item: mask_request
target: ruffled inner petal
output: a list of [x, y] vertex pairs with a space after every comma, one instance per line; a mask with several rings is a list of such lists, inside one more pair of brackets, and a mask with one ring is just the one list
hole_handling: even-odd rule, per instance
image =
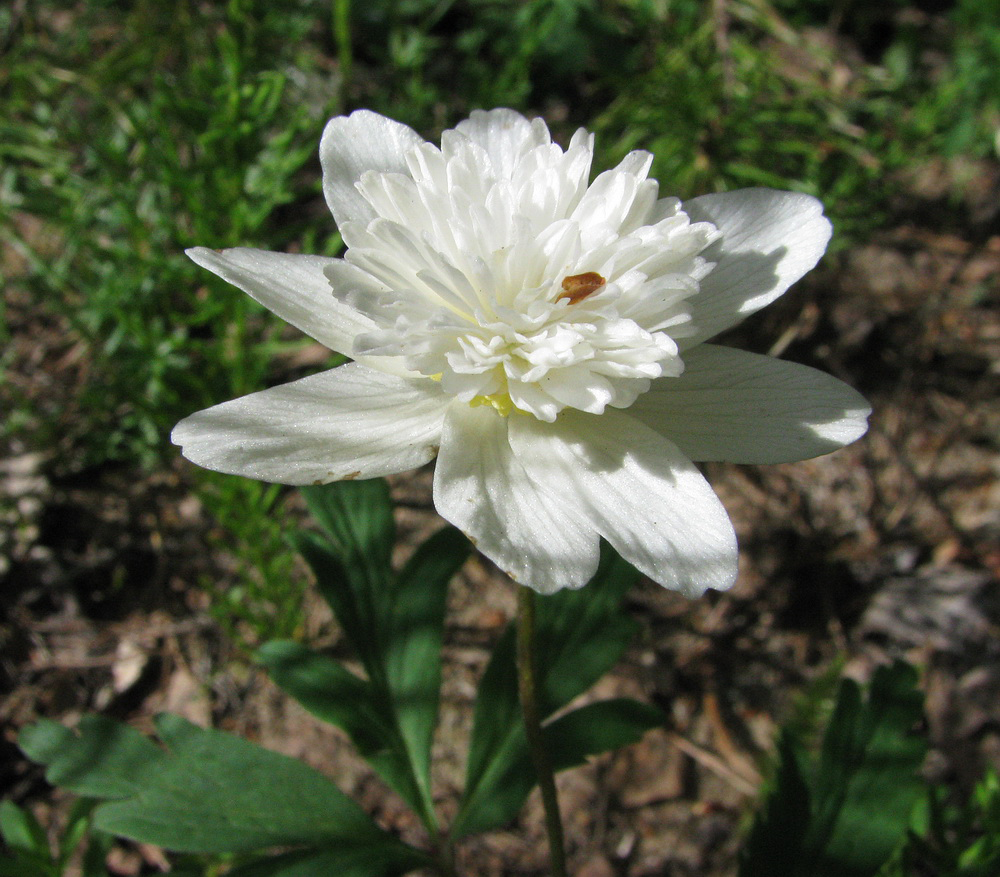
[[[670, 332], [687, 330], [689, 298], [696, 295], [706, 267], [699, 254], [714, 237], [709, 223], [692, 224], [675, 201], [651, 226], [645, 225], [656, 205], [656, 182], [647, 179], [651, 155], [636, 151], [587, 186], [594, 138], [580, 130], [565, 151], [551, 141], [544, 125], [507, 110], [479, 113], [443, 136], [440, 150], [421, 141], [402, 158], [407, 172], [371, 172], [361, 175], [356, 187], [376, 217], [365, 223], [349, 222], [341, 229], [350, 248], [345, 259], [391, 291], [391, 305], [372, 303], [367, 314], [379, 328], [359, 335], [354, 349], [357, 355], [390, 356], [394, 350], [406, 368], [439, 381], [443, 389], [460, 400], [487, 403], [503, 413], [514, 408], [550, 422], [566, 407], [594, 413], [631, 404], [657, 378], [681, 373], [683, 366]], [[581, 277], [598, 278], [584, 292], [567, 296], [565, 283]], [[350, 301], [362, 308], [361, 296]]]

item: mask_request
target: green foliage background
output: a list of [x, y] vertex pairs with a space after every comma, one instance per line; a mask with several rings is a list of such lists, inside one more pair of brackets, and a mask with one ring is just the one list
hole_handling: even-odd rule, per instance
[[991, 0], [958, 0], [942, 24], [901, 0], [880, 6], [768, 0], [373, 0], [352, 5], [348, 0], [231, 0], [227, 2], [97, 1], [6, 4], [0, 11], [0, 40], [6, 61], [0, 70], [0, 224], [4, 245], [19, 258], [2, 260], [3, 281], [31, 296], [32, 304], [64, 322], [94, 360], [70, 419], [54, 398], [45, 418], [32, 418], [30, 401], [5, 387], [13, 411], [5, 430], [41, 448], [59, 444], [71, 469], [118, 458], [152, 465], [169, 453], [169, 427], [187, 412], [274, 382], [273, 355], [298, 343], [253, 302], [183, 258], [188, 245], [234, 246], [336, 253], [340, 241], [319, 196], [318, 137], [328, 116], [362, 106], [399, 118], [431, 138], [475, 107], [508, 106], [545, 115], [560, 139], [582, 124], [596, 131], [602, 167], [635, 147], [653, 150], [663, 191], [684, 196], [752, 184], [793, 188], [821, 196], [838, 228], [838, 246], [859, 238], [886, 218], [894, 172], [939, 154], [991, 154], [1000, 112], [1000, 29]]

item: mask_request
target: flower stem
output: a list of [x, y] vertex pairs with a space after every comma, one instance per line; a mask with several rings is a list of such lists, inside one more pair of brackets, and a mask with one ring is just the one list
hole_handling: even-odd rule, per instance
[[346, 88], [351, 79], [353, 63], [350, 27], [350, 10], [351, 0], [334, 0], [332, 7], [332, 28], [337, 49], [337, 53], [342, 81], [342, 92], [346, 93]]
[[441, 877], [457, 877], [457, 872], [455, 868], [455, 861], [454, 850], [450, 841], [442, 837], [435, 846], [435, 852]]
[[567, 877], [563, 833], [553, 772], [544, 742], [538, 698], [535, 643], [535, 592], [527, 587], [519, 585], [518, 592], [517, 658], [520, 700], [528, 744], [540, 788], [550, 851], [551, 877]]

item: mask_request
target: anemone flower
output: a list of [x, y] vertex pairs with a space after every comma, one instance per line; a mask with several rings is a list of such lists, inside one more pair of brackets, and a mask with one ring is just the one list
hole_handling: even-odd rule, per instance
[[190, 461], [213, 470], [296, 486], [387, 475], [420, 466], [437, 457], [433, 491], [435, 508], [513, 579], [542, 593], [584, 585], [596, 569], [601, 536], [638, 569], [663, 586], [691, 595], [732, 584], [736, 573], [736, 539], [726, 511], [693, 461], [776, 463], [821, 456], [863, 435], [870, 406], [852, 388], [815, 369], [704, 342], [770, 303], [816, 264], [832, 231], [818, 201], [808, 195], [757, 188], [680, 200], [659, 197], [649, 152], [635, 151], [590, 182], [594, 135], [579, 129], [565, 150], [553, 142], [544, 121], [501, 109], [474, 113], [432, 146], [407, 126], [365, 110], [329, 121], [320, 146], [325, 197], [348, 250], [342, 259], [244, 249], [191, 249], [188, 256], [352, 363], [196, 412], [176, 425], [171, 437]]

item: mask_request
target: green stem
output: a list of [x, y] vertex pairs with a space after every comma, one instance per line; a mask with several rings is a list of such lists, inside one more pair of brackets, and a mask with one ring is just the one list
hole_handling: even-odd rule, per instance
[[337, 50], [337, 54], [340, 65], [340, 70], [345, 94], [347, 85], [351, 80], [353, 63], [350, 27], [350, 0], [333, 0], [332, 13], [332, 27]]
[[434, 850], [437, 861], [440, 874], [444, 877], [458, 877], [455, 867], [454, 856], [454, 850], [449, 839], [440, 836]]
[[550, 851], [551, 877], [567, 877], [563, 833], [553, 771], [544, 742], [538, 698], [535, 643], [535, 591], [521, 585], [518, 590], [517, 658], [520, 700], [528, 744], [540, 788]]

